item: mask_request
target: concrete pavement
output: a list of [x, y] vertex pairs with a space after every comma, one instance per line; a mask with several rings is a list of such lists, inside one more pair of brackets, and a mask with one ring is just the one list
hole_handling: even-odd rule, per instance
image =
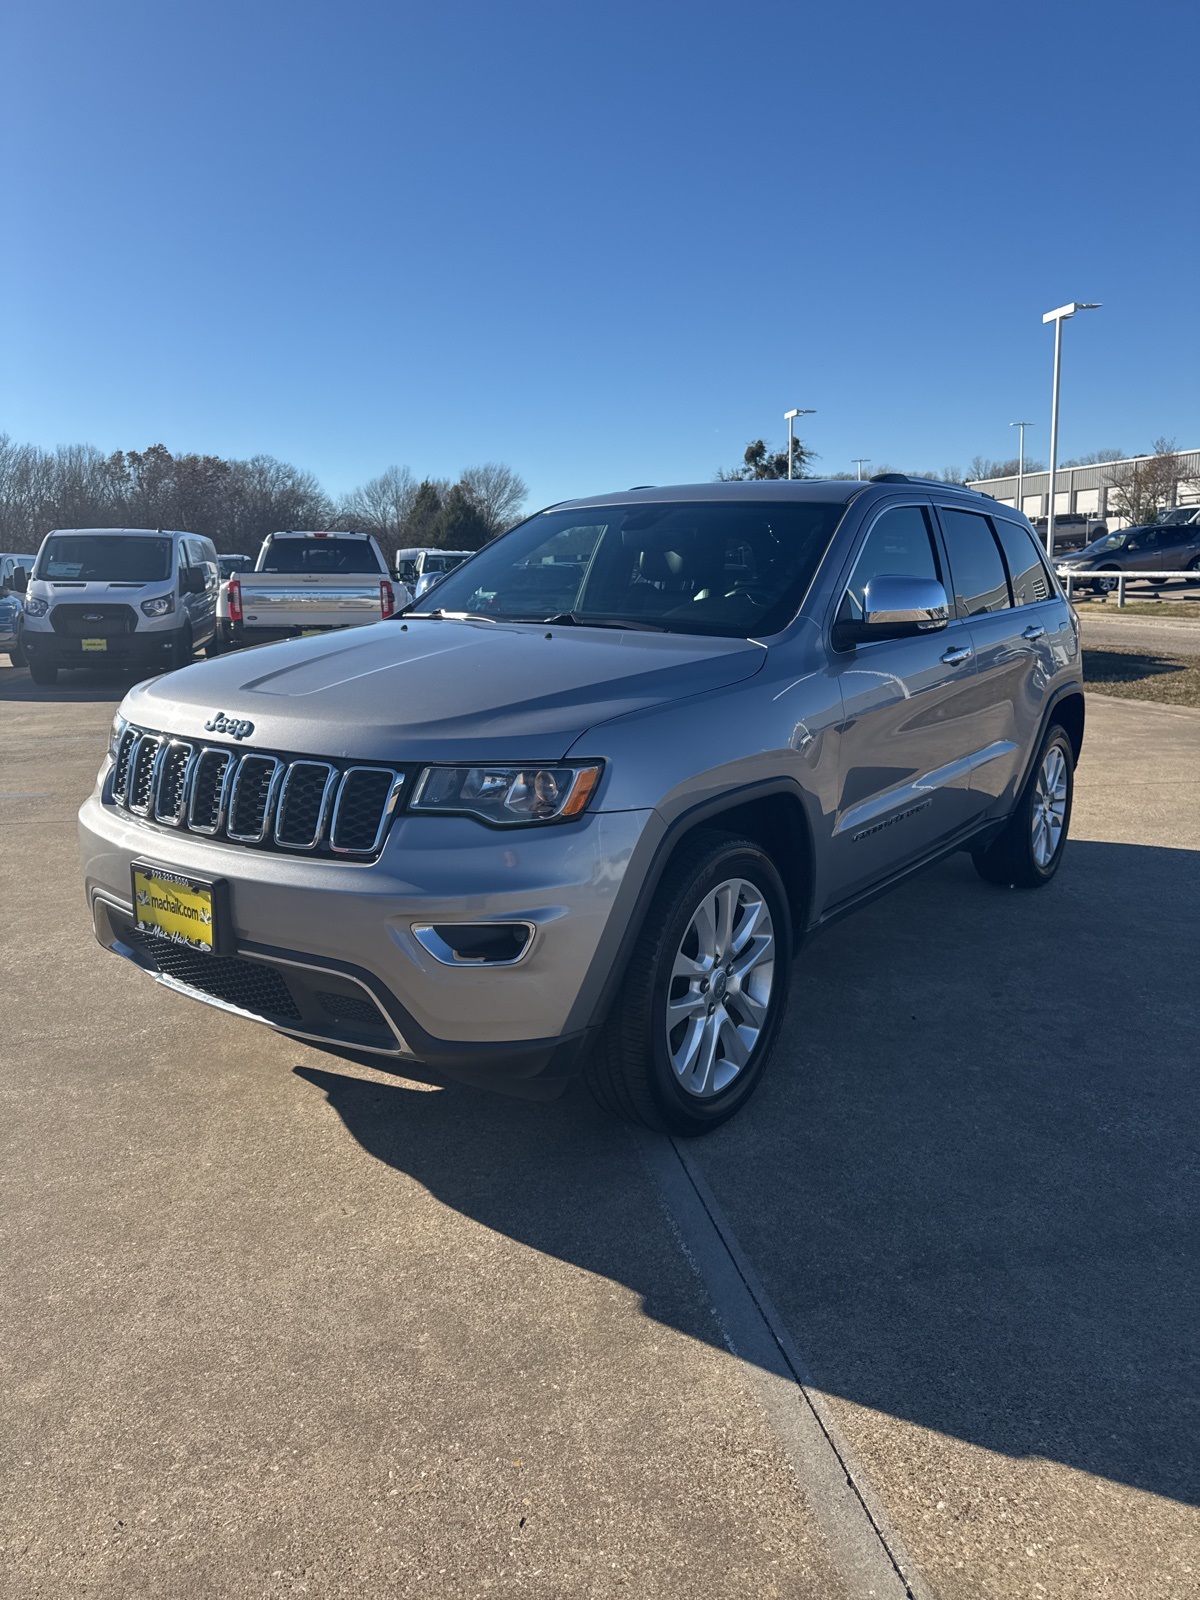
[[[862, 1593], [817, 1482], [746, 1351], [728, 1348], [732, 1289], [710, 1267], [628, 1136], [577, 1094], [541, 1107], [361, 1070], [165, 993], [94, 947], [80, 900], [72, 826], [119, 692], [68, 681], [47, 692], [0, 668], [0, 830], [5, 996], [0, 1022], [0, 1213], [8, 1243], [1, 1286], [0, 1585], [5, 1596], [720, 1595], [833, 1596]], [[958, 858], [813, 942], [798, 964], [790, 1032], [763, 1092], [739, 1121], [685, 1153], [808, 1376], [866, 1496], [914, 1563], [913, 1583], [940, 1597], [1187, 1594], [1200, 1570], [1184, 1365], [1197, 1321], [1189, 1160], [1197, 1013], [1178, 960], [1200, 934], [1200, 714], [1092, 697], [1071, 852], [1055, 885], [1036, 896], [991, 890]]]

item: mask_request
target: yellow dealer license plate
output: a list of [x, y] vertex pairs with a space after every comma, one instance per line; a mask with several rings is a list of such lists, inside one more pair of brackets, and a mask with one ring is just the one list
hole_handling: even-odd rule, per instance
[[107, 639], [84, 638], [82, 641], [82, 648], [85, 652], [92, 651], [97, 651], [102, 652], [107, 650]]
[[132, 866], [133, 901], [136, 924], [139, 930], [206, 953], [213, 953], [217, 948], [216, 902], [218, 885], [191, 878], [147, 863], [135, 862]]

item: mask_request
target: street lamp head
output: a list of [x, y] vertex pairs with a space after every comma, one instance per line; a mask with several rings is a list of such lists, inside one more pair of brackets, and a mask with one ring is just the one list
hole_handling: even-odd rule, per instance
[[809, 415], [816, 414], [815, 409], [811, 409], [795, 408], [784, 413], [784, 420], [791, 420], [803, 415]]
[[1092, 303], [1072, 302], [1044, 314], [1043, 323], [1047, 323], [1064, 320], [1083, 310], [1100, 308], [1102, 303]]
[[1037, 425], [1033, 423], [1025, 421], [1016, 421], [1009, 424], [1009, 426], [1022, 428]]

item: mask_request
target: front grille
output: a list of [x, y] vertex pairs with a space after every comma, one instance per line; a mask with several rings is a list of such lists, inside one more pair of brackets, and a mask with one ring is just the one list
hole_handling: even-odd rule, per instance
[[388, 802], [395, 775], [380, 769], [355, 767], [348, 770], [343, 778], [334, 807], [331, 835], [332, 848], [338, 853], [371, 853], [376, 849], [386, 819]]
[[273, 968], [237, 957], [208, 955], [190, 950], [159, 937], [130, 929], [123, 935], [143, 953], [158, 971], [193, 989], [257, 1015], [264, 1015], [298, 1023], [302, 1014], [280, 974]]
[[114, 760], [111, 789], [112, 802], [122, 809], [162, 825], [249, 846], [362, 860], [373, 859], [382, 847], [405, 777], [396, 769], [203, 745], [130, 726], [123, 732]]
[[254, 754], [244, 756], [239, 763], [232, 783], [227, 830], [228, 837], [238, 842], [260, 843], [266, 835], [270, 810], [279, 778], [282, 773], [282, 763], [273, 757]]
[[328, 763], [298, 761], [291, 764], [281, 789], [275, 825], [275, 842], [286, 847], [300, 849], [311, 849], [316, 846], [323, 832], [329, 805], [338, 780], [338, 770]]
[[183, 820], [189, 764], [194, 754], [194, 746], [183, 741], [171, 740], [161, 750], [159, 775], [155, 788], [154, 819], [175, 826]]
[[137, 614], [131, 606], [116, 604], [81, 604], [59, 603], [52, 607], [50, 615], [51, 626], [57, 635], [73, 638], [110, 638], [133, 634], [137, 625]]
[[150, 809], [155, 771], [155, 761], [161, 741], [157, 735], [145, 734], [138, 739], [131, 758], [127, 799], [128, 809], [138, 815], [146, 815]]

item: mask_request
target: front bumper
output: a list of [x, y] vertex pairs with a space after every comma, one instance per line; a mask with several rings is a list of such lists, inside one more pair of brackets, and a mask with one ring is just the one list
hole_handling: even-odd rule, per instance
[[[400, 816], [378, 861], [369, 865], [294, 857], [197, 837], [127, 816], [104, 804], [100, 787], [80, 810], [79, 825], [86, 893], [99, 942], [170, 987], [354, 1059], [426, 1063], [450, 1077], [530, 1092], [537, 1083], [549, 1088], [572, 1071], [592, 1031], [585, 998], [602, 983], [600, 948], [612, 946], [611, 920], [627, 866], [653, 812], [592, 813], [573, 824], [503, 833], [465, 818]], [[131, 863], [136, 858], [228, 884], [228, 954], [214, 959], [136, 933], [131, 904]], [[515, 965], [443, 965], [413, 933], [414, 927], [457, 922], [524, 922], [535, 929], [527, 950]]]
[[84, 639], [57, 634], [51, 630], [32, 629], [27, 623], [22, 630], [22, 645], [27, 658], [60, 668], [139, 669], [148, 673], [166, 670], [172, 666], [180, 633], [178, 629], [117, 635], [105, 638], [103, 650], [84, 650]]

